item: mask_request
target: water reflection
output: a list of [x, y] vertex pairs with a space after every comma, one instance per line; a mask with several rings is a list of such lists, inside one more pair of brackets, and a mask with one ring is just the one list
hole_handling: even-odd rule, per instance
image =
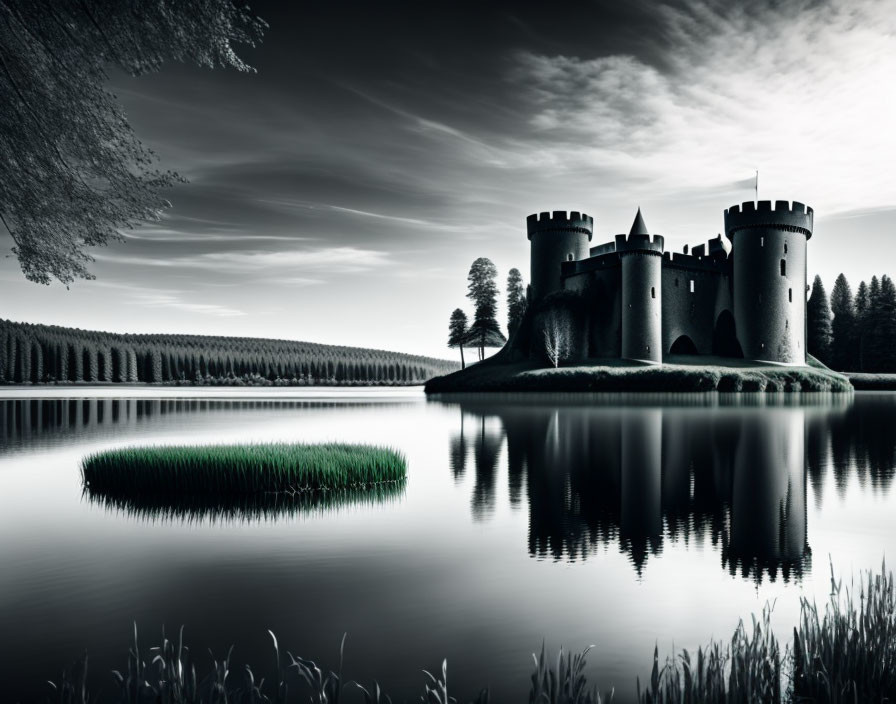
[[406, 488], [402, 481], [364, 488], [334, 491], [309, 491], [292, 494], [274, 493], [256, 494], [245, 497], [231, 497], [190, 495], [179, 497], [146, 495], [128, 496], [106, 494], [85, 488], [83, 494], [86, 500], [109, 511], [146, 521], [163, 523], [168, 522], [193, 524], [246, 523], [273, 521], [317, 514], [330, 513], [347, 507], [384, 504], [400, 501]]
[[105, 435], [120, 435], [122, 431], [178, 427], [182, 414], [221, 415], [237, 413], [256, 416], [260, 410], [273, 413], [296, 412], [312, 409], [368, 409], [374, 406], [394, 408], [407, 403], [396, 402], [370, 401], [359, 399], [342, 400], [230, 399], [212, 399], [68, 398], [64, 399], [0, 399], [0, 454], [26, 447], [30, 450], [48, 444], [55, 444], [67, 438], [89, 439]]
[[820, 501], [828, 463], [841, 490], [852, 471], [859, 474], [859, 481], [885, 490], [891, 482], [896, 461], [896, 408], [890, 399], [862, 398], [861, 409], [850, 399], [815, 399], [816, 403], [770, 402], [761, 397], [663, 399], [663, 405], [649, 398], [623, 404], [603, 397], [561, 398], [501, 396], [463, 397], [446, 402], [460, 406], [461, 430], [451, 438], [452, 467], [465, 467], [466, 447], [471, 443], [476, 473], [472, 501], [474, 518], [487, 517], [493, 507], [498, 445], [506, 440], [507, 478], [511, 503], [518, 503], [524, 486], [529, 510], [529, 554], [537, 558], [580, 561], [600, 549], [617, 548], [625, 553], [639, 575], [652, 555], [660, 554], [666, 541], [703, 544], [708, 541], [720, 554], [724, 569], [751, 579], [798, 579], [812, 562], [806, 522], [807, 474]]

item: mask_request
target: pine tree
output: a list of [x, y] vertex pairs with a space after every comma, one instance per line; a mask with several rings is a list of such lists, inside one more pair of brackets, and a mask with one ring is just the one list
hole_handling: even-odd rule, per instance
[[468, 334], [467, 324], [468, 322], [466, 314], [459, 308], [452, 312], [449, 323], [449, 335], [448, 344], [449, 348], [459, 348], [461, 356], [462, 369], [465, 368], [465, 363], [463, 351], [463, 345], [467, 338]]
[[880, 332], [881, 314], [881, 290], [879, 278], [875, 274], [872, 278], [868, 291], [868, 307], [865, 319], [865, 330], [863, 335], [865, 364], [866, 371], [876, 372], [880, 370], [882, 351], [882, 340]]
[[879, 299], [878, 326], [877, 331], [879, 342], [878, 370], [882, 372], [893, 372], [896, 368], [896, 330], [896, 286], [888, 275], [884, 275], [881, 280], [881, 285]]
[[842, 272], [836, 280], [831, 295], [831, 309], [834, 316], [832, 327], [833, 338], [831, 352], [831, 366], [838, 370], [852, 370], [856, 368], [853, 351], [856, 325], [856, 313], [851, 290], [846, 278]]
[[480, 360], [484, 359], [484, 348], [489, 347], [499, 347], [505, 343], [506, 339], [502, 333], [496, 319], [498, 290], [495, 281], [497, 277], [497, 270], [495, 266], [488, 258], [479, 257], [472, 265], [468, 275], [468, 296], [476, 305], [474, 320], [470, 328], [470, 340], [478, 347]]
[[526, 299], [521, 275], [519, 269], [513, 268], [509, 270], [507, 282], [508, 335], [512, 336], [519, 326], [526, 309]]
[[858, 285], [855, 301], [856, 319], [853, 351], [854, 369], [861, 371], [865, 371], [866, 366], [865, 359], [865, 350], [866, 344], [865, 339], [867, 331], [868, 315], [870, 304], [867, 282], [863, 281]]
[[832, 339], [831, 310], [825, 290], [820, 276], [816, 275], [812, 287], [811, 296], [807, 304], [807, 351], [824, 364], [829, 364], [830, 360]]

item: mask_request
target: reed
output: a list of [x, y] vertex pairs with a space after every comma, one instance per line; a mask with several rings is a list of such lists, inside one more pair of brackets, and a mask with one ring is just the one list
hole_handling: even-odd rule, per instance
[[400, 483], [406, 478], [406, 460], [402, 454], [389, 448], [363, 445], [270, 443], [241, 445], [129, 447], [91, 454], [83, 460], [81, 468], [84, 487], [91, 495], [140, 497], [142, 501], [151, 501], [153, 497], [175, 496], [180, 497], [191, 496], [240, 497], [265, 494], [293, 494], [306, 492], [355, 491], [388, 483]]
[[[720, 704], [888, 702], [896, 701], [896, 584], [884, 565], [878, 575], [870, 572], [846, 590], [831, 572], [831, 596], [822, 610], [804, 597], [793, 643], [783, 650], [770, 629], [771, 607], [752, 619], [751, 631], [741, 621], [729, 642], [714, 641], [693, 655], [686, 650], [661, 662], [658, 648], [654, 648], [652, 673], [644, 689], [637, 681], [637, 701], [646, 704]], [[118, 690], [111, 698], [94, 698], [88, 689], [86, 656], [64, 673], [58, 684], [51, 683], [55, 699], [66, 704], [108, 701], [130, 704], [153, 702], [164, 704], [303, 702], [335, 704], [362, 699], [367, 704], [392, 704], [377, 682], [368, 688], [344, 678], [343, 666], [344, 638], [340, 647], [337, 672], [289, 653], [282, 659], [277, 639], [273, 637], [276, 670], [271, 682], [256, 679], [251, 668], [233, 669], [231, 650], [222, 661], [212, 657], [201, 679], [197, 673], [197, 663], [180, 634], [175, 642], [163, 636], [161, 646], [144, 651], [138, 646], [136, 628], [125, 671], [112, 673]], [[613, 689], [602, 696], [585, 675], [587, 648], [579, 654], [559, 654], [551, 665], [542, 646], [540, 656], [535, 655], [528, 700], [530, 704], [598, 704], [614, 700]], [[446, 660], [436, 675], [425, 671], [421, 704], [489, 703], [491, 694], [485, 688], [473, 699], [458, 699], [449, 692]]]

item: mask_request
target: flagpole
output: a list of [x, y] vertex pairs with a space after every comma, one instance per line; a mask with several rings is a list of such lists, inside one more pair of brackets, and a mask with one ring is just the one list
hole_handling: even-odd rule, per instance
[[759, 199], [758, 194], [758, 186], [759, 182], [758, 177], [758, 169], [756, 170], [755, 185], [755, 191], [756, 201], [758, 202]]

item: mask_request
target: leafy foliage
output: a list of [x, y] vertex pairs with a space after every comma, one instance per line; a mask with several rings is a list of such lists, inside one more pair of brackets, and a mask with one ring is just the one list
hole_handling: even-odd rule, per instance
[[262, 385], [329, 385], [418, 384], [433, 376], [458, 369], [456, 363], [433, 358], [378, 350], [282, 340], [189, 335], [124, 335], [51, 326], [23, 324], [0, 320], [0, 383], [20, 383], [141, 382], [175, 384]]
[[108, 0], [62, 0], [53, 2], [1, 0], [0, 5], [0, 133], [0, 160], [5, 166], [0, 188], [0, 219], [14, 242], [13, 250], [27, 279], [46, 284], [55, 278], [66, 284], [77, 278], [92, 278], [85, 266], [92, 260], [85, 249], [121, 238], [117, 230], [156, 218], [169, 204], [160, 193], [181, 179], [176, 174], [153, 169], [154, 154], [136, 138], [115, 96], [105, 86], [109, 67], [137, 75], [158, 70], [165, 61], [189, 62], [210, 68], [220, 66], [245, 71], [250, 69], [234, 52], [232, 43], [255, 44], [261, 37], [265, 24], [241, 4], [230, 0], [153, 0], [137, 3]]

